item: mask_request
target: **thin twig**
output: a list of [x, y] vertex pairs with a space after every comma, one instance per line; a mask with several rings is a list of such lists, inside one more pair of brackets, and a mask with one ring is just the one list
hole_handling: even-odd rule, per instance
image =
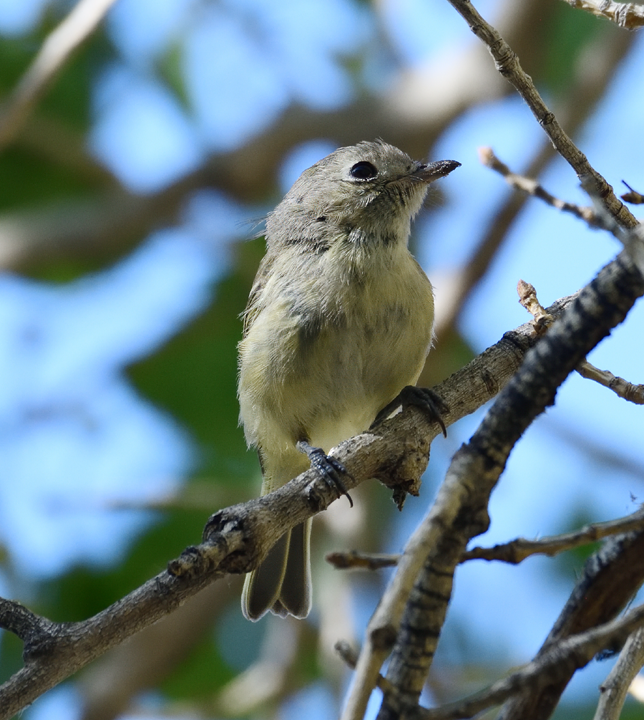
[[534, 317], [535, 327], [538, 333], [542, 334], [553, 323], [554, 319], [551, 314], [546, 311], [538, 300], [535, 287], [531, 284], [523, 280], [519, 280], [517, 287], [517, 292], [519, 296], [519, 303]]
[[620, 377], [614, 375], [609, 371], [605, 370], [601, 370], [590, 363], [585, 359], [576, 369], [579, 374], [583, 377], [594, 381], [608, 388], [620, 397], [635, 404], [644, 404], [644, 385], [631, 383]]
[[644, 204], [644, 194], [637, 191], [624, 181], [622, 181], [625, 186], [629, 189], [629, 192], [625, 193], [620, 196], [623, 200], [632, 204]]
[[511, 83], [524, 100], [560, 155], [569, 163], [580, 179], [586, 178], [593, 183], [595, 193], [604, 199], [609, 212], [622, 227], [631, 228], [638, 223], [630, 212], [614, 194], [613, 189], [599, 173], [592, 167], [587, 158], [577, 147], [563, 129], [538, 92], [531, 78], [523, 69], [516, 54], [494, 27], [489, 24], [477, 11], [469, 0], [447, 0], [465, 20], [474, 34], [485, 43], [494, 59], [497, 70]]
[[368, 553], [362, 552], [355, 550], [344, 552], [335, 552], [329, 553], [325, 556], [325, 560], [337, 569], [349, 569], [358, 568], [371, 570], [375, 570], [395, 566], [400, 558], [400, 554]]
[[[355, 670], [359, 655], [348, 642], [341, 640], [335, 643], [334, 649], [350, 669]], [[384, 691], [391, 691], [391, 684], [380, 674], [378, 674], [376, 686]]]
[[612, 2], [611, 0], [564, 0], [568, 4], [575, 8], [589, 12], [597, 16], [607, 19], [625, 29], [632, 30], [644, 26], [644, 6], [631, 3]]
[[[620, 397], [635, 404], [644, 404], [644, 385], [631, 383], [620, 377], [614, 375], [609, 371], [599, 369], [585, 359], [577, 366], [576, 371], [583, 377], [594, 381], [611, 390]], [[520, 280], [517, 287], [520, 304], [535, 318], [535, 328], [537, 332], [544, 332], [554, 320], [542, 306], [537, 297], [536, 290], [530, 283]]]
[[10, 95], [0, 115], [0, 149], [9, 144], [20, 130], [31, 111], [73, 53], [96, 29], [115, 0], [80, 0], [77, 4], [62, 22], [49, 34], [32, 63]]
[[[520, 538], [488, 548], [478, 546], [465, 552], [460, 562], [475, 560], [498, 561], [514, 564], [519, 564], [529, 557], [538, 554], [552, 556], [598, 541], [610, 536], [644, 528], [644, 510], [640, 510], [628, 516], [607, 522], [587, 524], [578, 530], [537, 540], [528, 540]], [[337, 569], [348, 569], [357, 568], [375, 570], [398, 565], [401, 554], [362, 553], [354, 550], [345, 553], [337, 552], [328, 554], [325, 559]]]
[[[436, 306], [435, 331], [439, 340], [452, 334], [455, 322], [473, 289], [485, 274], [508, 234], [509, 230], [524, 206], [527, 195], [512, 192], [504, 201], [483, 233], [482, 237], [466, 264], [454, 272], [449, 274], [441, 284], [441, 302]], [[601, 33], [588, 47], [587, 51], [594, 60], [592, 73], [587, 63], [577, 63], [573, 69], [575, 73], [570, 83], [570, 90], [557, 106], [556, 114], [561, 124], [567, 127], [569, 135], [573, 135], [587, 119], [589, 111], [600, 101], [614, 77], [615, 70], [633, 45], [635, 35], [625, 35], [618, 33]], [[555, 153], [548, 139], [544, 134], [542, 143], [526, 166], [525, 176], [538, 178]], [[432, 369], [433, 363], [428, 363], [418, 384], [431, 385], [433, 381]], [[514, 2], [512, 6], [512, 16], [516, 18]]]
[[521, 538], [502, 544], [498, 544], [490, 548], [476, 547], [464, 553], [462, 562], [480, 559], [490, 561], [500, 561], [512, 564], [518, 564], [532, 555], [541, 554], [552, 556], [600, 540], [609, 536], [637, 530], [644, 529], [644, 511], [640, 510], [628, 516], [607, 522], [589, 524], [576, 531], [548, 537], [532, 541]]
[[488, 147], [481, 147], [478, 151], [480, 160], [482, 164], [500, 174], [511, 187], [538, 198], [547, 204], [563, 212], [569, 213], [583, 220], [591, 226], [596, 226], [595, 214], [592, 207], [585, 207], [570, 203], [554, 196], [550, 193], [539, 183], [534, 179], [515, 173], [496, 156], [492, 148]]

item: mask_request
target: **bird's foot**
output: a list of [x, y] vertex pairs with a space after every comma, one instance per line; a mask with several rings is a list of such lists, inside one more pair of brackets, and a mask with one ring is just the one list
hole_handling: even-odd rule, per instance
[[346, 496], [352, 508], [353, 502], [343, 482], [343, 476], [351, 477], [343, 465], [336, 459], [325, 454], [322, 448], [314, 447], [310, 445], [307, 441], [302, 440], [297, 442], [297, 449], [307, 455], [311, 463], [312, 468], [316, 469], [325, 481], [342, 495]]
[[428, 388], [413, 386], [406, 386], [401, 391], [397, 397], [393, 400], [379, 412], [371, 426], [370, 429], [374, 429], [384, 421], [396, 408], [400, 406], [404, 409], [410, 405], [414, 405], [424, 410], [427, 414], [429, 419], [437, 423], [441, 428], [443, 435], [447, 438], [446, 425], [441, 414], [449, 412], [449, 408], [439, 395], [432, 390]]

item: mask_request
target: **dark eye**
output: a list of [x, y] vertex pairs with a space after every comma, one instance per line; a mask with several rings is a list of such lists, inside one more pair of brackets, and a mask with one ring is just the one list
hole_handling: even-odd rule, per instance
[[363, 180], [374, 178], [378, 173], [376, 167], [371, 163], [367, 161], [360, 161], [352, 166], [350, 170], [350, 174], [354, 179]]

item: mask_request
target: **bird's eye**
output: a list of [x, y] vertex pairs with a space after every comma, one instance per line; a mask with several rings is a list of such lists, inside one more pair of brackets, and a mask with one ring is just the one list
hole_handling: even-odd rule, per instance
[[371, 163], [367, 161], [360, 161], [352, 166], [350, 170], [350, 174], [354, 179], [363, 180], [374, 178], [378, 173], [376, 167]]

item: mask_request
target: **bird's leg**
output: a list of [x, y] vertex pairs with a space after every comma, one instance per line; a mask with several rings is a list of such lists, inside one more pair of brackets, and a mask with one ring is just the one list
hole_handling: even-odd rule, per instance
[[345, 495], [353, 508], [353, 502], [342, 480], [342, 476], [346, 476], [351, 477], [342, 464], [336, 459], [325, 454], [322, 448], [314, 447], [306, 440], [299, 440], [296, 445], [297, 449], [307, 455], [311, 463], [312, 468], [316, 469], [329, 486], [335, 488], [341, 495]]
[[450, 410], [440, 396], [432, 390], [428, 388], [419, 387], [410, 385], [403, 388], [397, 397], [380, 410], [370, 428], [373, 429], [379, 425], [397, 408], [401, 406], [405, 408], [411, 405], [418, 406], [426, 412], [430, 420], [438, 423], [441, 428], [443, 435], [447, 437], [446, 427], [441, 413], [446, 413]]

